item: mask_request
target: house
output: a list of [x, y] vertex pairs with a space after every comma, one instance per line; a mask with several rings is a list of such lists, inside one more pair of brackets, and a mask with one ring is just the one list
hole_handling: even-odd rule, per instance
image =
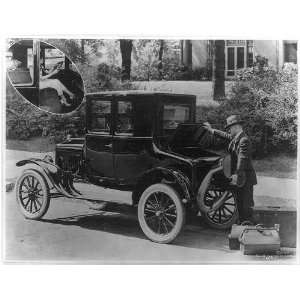
[[[256, 56], [267, 57], [269, 65], [272, 65], [279, 69], [286, 63], [293, 63], [297, 64], [297, 41], [293, 40], [225, 40], [225, 78], [229, 80], [233, 78], [238, 70], [252, 65]], [[183, 40], [181, 43], [182, 57], [181, 55], [182, 63], [195, 72], [210, 74], [212, 63], [212, 46], [213, 44], [211, 40]]]

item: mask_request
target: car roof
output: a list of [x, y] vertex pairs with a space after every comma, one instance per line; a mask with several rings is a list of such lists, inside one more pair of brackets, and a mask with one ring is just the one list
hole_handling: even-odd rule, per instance
[[[17, 41], [13, 44], [12, 44], [10, 48], [12, 49], [17, 47], [32, 48], [33, 46], [33, 39], [26, 39], [18, 41]], [[55, 49], [55, 47], [45, 42], [40, 41], [40, 47], [44, 49], [44, 48], [51, 49]]]
[[122, 90], [120, 91], [109, 91], [101, 92], [87, 93], [86, 96], [92, 98], [98, 96], [132, 96], [141, 95], [139, 96], [146, 95], [160, 95], [177, 97], [196, 98], [196, 96], [195, 95], [187, 94], [181, 94], [162, 92], [151, 91], [139, 90]]

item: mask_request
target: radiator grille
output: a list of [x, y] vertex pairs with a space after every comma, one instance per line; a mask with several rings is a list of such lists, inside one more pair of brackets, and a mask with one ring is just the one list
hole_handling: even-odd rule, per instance
[[59, 167], [66, 171], [71, 171], [73, 175], [74, 174], [78, 174], [81, 168], [82, 160], [81, 155], [60, 155], [58, 158], [57, 165], [58, 163]]

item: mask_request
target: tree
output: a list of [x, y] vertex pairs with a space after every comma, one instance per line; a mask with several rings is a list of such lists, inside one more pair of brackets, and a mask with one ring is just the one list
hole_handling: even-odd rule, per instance
[[213, 64], [212, 71], [213, 93], [213, 99], [216, 100], [221, 100], [225, 98], [225, 41], [223, 40], [216, 40], [212, 42], [213, 48]]
[[159, 59], [158, 68], [159, 78], [162, 79], [163, 77], [163, 65], [162, 60], [163, 60], [164, 44], [164, 40], [160, 40], [159, 54], [159, 58], [157, 59]]
[[188, 73], [188, 77], [191, 78], [192, 70], [192, 41], [190, 40], [183, 40], [182, 43], [182, 64], [185, 66]]
[[122, 81], [129, 80], [130, 80], [131, 66], [131, 62], [132, 44], [132, 40], [125, 39], [121, 39], [120, 42], [120, 47], [122, 60], [122, 64], [121, 79]]

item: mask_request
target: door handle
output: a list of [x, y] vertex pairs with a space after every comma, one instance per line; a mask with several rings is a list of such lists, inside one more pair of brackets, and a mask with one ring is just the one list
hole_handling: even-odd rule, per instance
[[112, 149], [112, 143], [104, 145], [105, 148]]

